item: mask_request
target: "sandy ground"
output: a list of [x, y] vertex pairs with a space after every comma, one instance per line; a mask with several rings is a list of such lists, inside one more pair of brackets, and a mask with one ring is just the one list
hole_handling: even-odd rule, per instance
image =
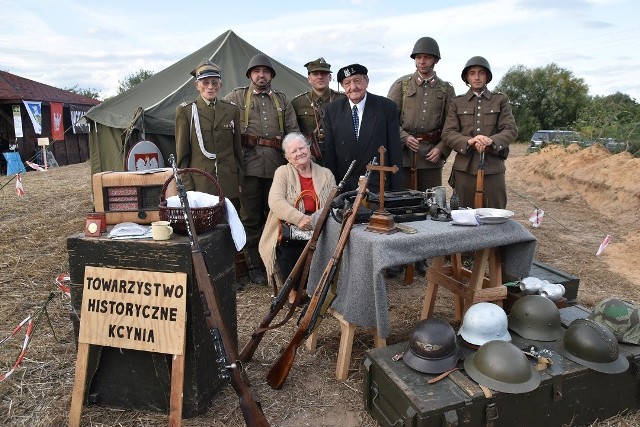
[[[0, 202], [0, 339], [9, 335], [27, 315], [38, 314], [52, 292], [53, 297], [46, 307], [46, 316], [39, 317], [26, 356], [10, 377], [0, 383], [0, 425], [52, 427], [67, 425], [75, 368], [75, 350], [69, 300], [62, 297], [55, 285], [55, 278], [69, 269], [66, 248], [67, 237], [83, 230], [85, 214], [91, 210], [89, 164], [85, 163], [54, 169], [44, 173], [30, 172], [23, 178], [26, 196], [17, 198], [8, 177], [0, 178]], [[640, 304], [640, 284], [635, 265], [640, 256], [639, 218], [640, 196], [640, 161], [624, 153], [612, 155], [597, 145], [581, 151], [578, 147], [550, 147], [537, 154], [526, 155], [526, 144], [514, 145], [508, 162], [509, 209], [515, 211], [515, 217], [538, 238], [537, 259], [580, 278], [579, 304], [591, 306], [607, 296], [621, 296]], [[349, 374], [347, 381], [336, 381], [334, 375], [340, 328], [334, 319], [328, 318], [321, 324], [317, 351], [312, 353], [301, 347], [283, 390], [273, 391], [263, 380], [282, 347], [286, 346], [294, 331], [294, 321], [266, 335], [252, 361], [247, 367], [253, 390], [260, 398], [269, 422], [275, 426], [377, 426], [363, 407], [362, 384], [365, 352], [374, 347], [370, 331], [357, 328]], [[388, 344], [404, 342], [418, 317], [424, 290], [424, 282], [417, 278], [411, 286], [402, 286], [399, 280], [389, 280], [390, 332]], [[82, 426], [167, 426], [167, 415], [91, 405], [83, 409]], [[245, 425], [232, 387], [226, 387], [214, 398], [210, 409], [200, 416], [183, 420], [182, 425], [196, 427]], [[266, 312], [270, 299], [268, 288], [249, 286], [237, 296], [239, 342], [243, 345]], [[10, 370], [21, 351], [24, 334], [23, 328], [14, 338], [0, 344], [0, 375]], [[599, 422], [595, 426], [628, 426], [640, 424], [640, 416], [632, 414]], [[436, 314], [451, 320], [451, 299], [442, 291], [436, 306]], [[535, 208], [544, 209], [545, 215], [540, 228], [531, 228], [528, 219]], [[599, 245], [608, 234], [613, 240], [600, 257], [595, 255]]]

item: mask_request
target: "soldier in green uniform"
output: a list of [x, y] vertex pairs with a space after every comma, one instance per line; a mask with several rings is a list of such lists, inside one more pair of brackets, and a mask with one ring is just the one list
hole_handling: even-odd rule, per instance
[[417, 175], [417, 190], [424, 191], [429, 188], [442, 185], [442, 167], [451, 151], [441, 140], [441, 134], [450, 100], [456, 95], [453, 86], [436, 75], [434, 68], [441, 58], [438, 43], [432, 37], [422, 37], [416, 42], [410, 57], [415, 61], [416, 72], [399, 78], [392, 84], [387, 97], [395, 102], [399, 108], [400, 135], [403, 146], [403, 184], [405, 188], [411, 188], [411, 169], [415, 167]]
[[[175, 130], [177, 166], [181, 168], [195, 168], [203, 170], [214, 176], [220, 184], [223, 195], [229, 199], [238, 210], [240, 206], [240, 189], [244, 175], [239, 127], [240, 115], [238, 107], [217, 97], [219, 91], [222, 86], [221, 71], [219, 66], [205, 58], [191, 73], [195, 78], [195, 85], [200, 95], [197, 99], [187, 103], [182, 103], [176, 110]], [[210, 179], [200, 174], [186, 174], [184, 178], [185, 189], [217, 194], [216, 188]]]
[[324, 151], [324, 133], [322, 128], [324, 113], [323, 106], [334, 100], [345, 96], [344, 94], [329, 88], [329, 84], [331, 80], [331, 65], [321, 57], [304, 65], [308, 71], [308, 80], [311, 86], [311, 90], [303, 93], [292, 99], [291, 104], [295, 112], [300, 130], [307, 137], [311, 144], [311, 152], [317, 163], [322, 165], [322, 155]]
[[[414, 73], [399, 78], [392, 84], [387, 97], [395, 102], [399, 109], [400, 139], [403, 145], [403, 187], [421, 191], [442, 185], [442, 168], [451, 151], [441, 140], [441, 133], [450, 100], [456, 95], [453, 86], [436, 75], [434, 68], [441, 58], [439, 46], [432, 37], [422, 37], [415, 44], [410, 56], [414, 61], [416, 69]], [[420, 261], [415, 264], [416, 269], [422, 277], [426, 274], [426, 261]], [[387, 270], [387, 275], [391, 277], [399, 274], [399, 269], [392, 268]]]
[[243, 161], [245, 174], [241, 194], [241, 218], [247, 237], [247, 241], [244, 251], [245, 259], [249, 268], [249, 279], [253, 284], [265, 285], [267, 281], [261, 266], [261, 260], [258, 250], [258, 245], [268, 212], [268, 196], [275, 170], [286, 162], [281, 147], [282, 137], [288, 133], [299, 130], [294, 110], [290, 105], [285, 94], [271, 88], [271, 81], [277, 75], [270, 59], [265, 54], [256, 54], [249, 62], [246, 73], [251, 82], [249, 86], [236, 88], [226, 95], [224, 99], [232, 102], [240, 108], [240, 121], [238, 126], [244, 151]]
[[[468, 60], [461, 74], [461, 78], [469, 87], [468, 93], [453, 98], [449, 108], [442, 135], [444, 142], [457, 153], [452, 168], [451, 184], [459, 195], [461, 207], [474, 207], [477, 174], [480, 167], [484, 170], [483, 207], [506, 209], [507, 201], [505, 174], [505, 160], [508, 155], [510, 144], [516, 140], [518, 131], [508, 98], [505, 94], [490, 91], [486, 85], [493, 79], [489, 63], [484, 57], [475, 56]], [[484, 153], [484, 162], [480, 165], [481, 153]]]

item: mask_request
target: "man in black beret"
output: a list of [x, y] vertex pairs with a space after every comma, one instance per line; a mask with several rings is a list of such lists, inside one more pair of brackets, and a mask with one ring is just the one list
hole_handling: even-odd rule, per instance
[[[357, 190], [359, 176], [366, 174], [366, 165], [375, 157], [380, 156], [378, 151], [381, 145], [386, 149], [385, 162], [387, 166], [395, 165], [400, 169], [396, 174], [387, 174], [385, 188], [392, 191], [402, 190], [402, 155], [399, 131], [399, 122], [396, 103], [384, 97], [372, 94], [367, 91], [369, 81], [367, 68], [359, 64], [352, 64], [340, 69], [337, 74], [338, 81], [344, 89], [346, 97], [327, 104], [324, 120], [325, 144], [324, 165], [334, 173], [337, 182], [341, 180], [353, 160], [357, 162], [345, 186], [344, 191]], [[371, 173], [368, 188], [373, 192], [383, 191], [379, 187], [379, 177], [377, 173]]]

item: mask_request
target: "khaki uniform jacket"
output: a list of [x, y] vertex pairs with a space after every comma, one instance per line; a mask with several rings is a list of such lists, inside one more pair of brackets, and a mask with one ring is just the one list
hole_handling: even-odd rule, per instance
[[[242, 184], [244, 176], [244, 170], [242, 160], [242, 149], [240, 139], [240, 120], [238, 108], [229, 102], [219, 99], [215, 102], [215, 111], [206, 104], [201, 96], [194, 101], [182, 104], [176, 108], [175, 130], [177, 166], [181, 168], [195, 168], [203, 170], [216, 177], [221, 187], [224, 196], [230, 199], [239, 197], [239, 188]], [[198, 174], [184, 175], [184, 182], [186, 190], [193, 190], [217, 195], [217, 190], [212, 182], [207, 177]], [[192, 105], [195, 101], [197, 106], [205, 151], [216, 154], [216, 160], [206, 158], [200, 148], [196, 131], [192, 123]]]
[[498, 156], [499, 152], [508, 154], [508, 147], [518, 137], [518, 130], [507, 95], [497, 92], [492, 92], [487, 89], [478, 97], [471, 89], [466, 94], [454, 97], [449, 108], [442, 135], [443, 140], [447, 146], [456, 152], [453, 169], [476, 175], [479, 165], [479, 153], [468, 145], [467, 141], [477, 135], [484, 135], [489, 137], [495, 142], [495, 147], [485, 152], [484, 171], [485, 175], [505, 172], [504, 159]]
[[[241, 133], [272, 140], [283, 137], [287, 134], [299, 130], [295, 114], [284, 93], [274, 90], [267, 93], [258, 93], [252, 83], [249, 87], [236, 88], [223, 98], [232, 102], [240, 108], [240, 113]], [[282, 151], [269, 147], [256, 145], [252, 148], [244, 147], [244, 159], [245, 175], [271, 179], [277, 168], [286, 162]], [[275, 103], [272, 98], [278, 97], [278, 103], [282, 112], [283, 130], [280, 129], [278, 113]], [[248, 90], [253, 91], [249, 105], [246, 105], [246, 94]], [[245, 123], [246, 109], [249, 109], [249, 124]]]
[[[436, 83], [433, 88], [427, 83], [419, 84], [418, 80], [420, 77], [417, 71], [412, 74], [401, 77], [392, 84], [387, 97], [395, 102], [398, 107], [400, 114], [399, 118], [400, 124], [400, 138], [403, 145], [403, 167], [412, 167], [412, 152], [404, 144], [407, 137], [411, 134], [425, 133], [444, 126], [445, 121], [450, 101], [455, 95], [455, 91], [452, 85], [436, 76]], [[441, 168], [452, 150], [441, 141], [434, 145], [442, 152], [441, 160], [437, 163], [428, 162], [424, 160], [427, 153], [434, 147], [433, 143], [421, 142], [418, 152], [418, 160], [417, 165], [418, 169], [430, 169]], [[403, 100], [403, 85], [406, 89], [406, 95]]]
[[[299, 175], [295, 167], [288, 163], [276, 170], [268, 199], [270, 210], [259, 244], [259, 251], [267, 272], [268, 280], [272, 283], [275, 266], [275, 254], [278, 235], [278, 230], [281, 220], [294, 224], [298, 223], [304, 215], [302, 202], [299, 210], [292, 206], [301, 191]], [[330, 170], [312, 162], [312, 179], [315, 191], [319, 200], [319, 211], [323, 208], [332, 190], [336, 185], [335, 178]]]
[[332, 89], [328, 88], [322, 96], [319, 96], [312, 90], [301, 94], [292, 99], [291, 104], [295, 112], [300, 132], [306, 135], [312, 134], [316, 130], [317, 124], [322, 130], [323, 114], [323, 109], [325, 105], [332, 101], [346, 96], [345, 94], [336, 91]]

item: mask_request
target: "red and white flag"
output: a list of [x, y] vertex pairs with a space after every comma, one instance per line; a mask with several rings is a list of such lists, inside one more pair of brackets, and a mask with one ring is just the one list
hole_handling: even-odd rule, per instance
[[534, 228], [538, 228], [540, 225], [544, 216], [544, 210], [536, 208], [529, 218], [529, 221]]
[[51, 117], [51, 123], [52, 141], [63, 141], [64, 139], [63, 109], [63, 103], [52, 102], [50, 103]]
[[604, 251], [612, 239], [610, 235], [607, 235], [602, 242], [599, 247], [599, 248], [596, 253], [596, 256], [600, 256]]
[[24, 196], [25, 193], [24, 190], [22, 183], [21, 176], [20, 174], [17, 174], [16, 178], [16, 182], [15, 191], [18, 196]]

